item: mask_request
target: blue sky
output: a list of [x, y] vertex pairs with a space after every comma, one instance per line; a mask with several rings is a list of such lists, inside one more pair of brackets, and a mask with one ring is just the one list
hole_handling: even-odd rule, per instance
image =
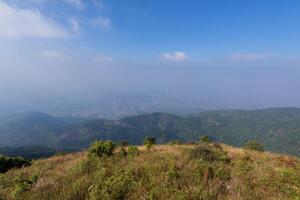
[[[13, 20], [11, 16], [1, 16], [2, 20], [7, 22], [1, 29], [12, 29], [11, 34], [5, 34], [4, 30], [0, 31], [0, 38], [16, 43], [16, 39], [45, 44], [43, 47], [59, 54], [59, 49], [66, 48], [70, 51], [75, 48], [84, 48], [112, 59], [121, 59], [137, 60], [141, 59], [152, 60], [156, 58], [165, 58], [171, 60], [176, 57], [176, 52], [181, 52], [185, 54], [180, 60], [198, 60], [215, 59], [225, 57], [238, 57], [252, 60], [265, 58], [269, 59], [274, 56], [287, 57], [296, 57], [299, 53], [299, 45], [300, 23], [299, 19], [300, 15], [300, 3], [295, 0], [286, 1], [274, 0], [255, 0], [251, 1], [237, 0], [224, 1], [220, 0], [201, 1], [193, 0], [186, 1], [178, 0], [169, 1], [153, 0], [46, 0], [1, 0], [1, 9], [10, 9], [16, 12], [8, 15], [18, 14], [24, 10], [29, 15], [27, 20], [17, 15]], [[32, 25], [38, 30], [27, 31], [22, 29], [18, 23], [28, 23], [32, 16]], [[34, 33], [42, 31], [35, 27], [48, 28], [42, 33]], [[169, 57], [163, 54], [170, 53]], [[38, 22], [39, 17], [42, 21]]]
[[[283, 1], [278, 0], [139, 0], [0, 0], [0, 96], [8, 102], [17, 99], [37, 98], [51, 96], [70, 96], [84, 92], [102, 94], [108, 91], [141, 91], [146, 92], [161, 91], [179, 96], [190, 95], [210, 96], [241, 107], [246, 107], [251, 104], [258, 107], [265, 106], [298, 106], [300, 94], [297, 87], [300, 83], [298, 79], [300, 55], [300, 11], [300, 2], [296, 0]], [[238, 101], [231, 101], [233, 96]], [[258, 100], [257, 95], [264, 98]]]

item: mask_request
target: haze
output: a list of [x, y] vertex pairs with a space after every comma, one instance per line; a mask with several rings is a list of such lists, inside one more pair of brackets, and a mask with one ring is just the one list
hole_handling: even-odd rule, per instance
[[201, 1], [191, 0], [187, 1], [133, 0], [18, 0], [0, 0], [0, 115], [31, 110], [46, 112], [59, 115], [92, 116], [112, 118], [136, 113], [161, 111], [182, 114], [214, 109], [254, 109], [272, 107], [300, 107], [299, 68], [300, 2], [296, 1], [259, 0], [249, 1], [238, 0], [230, 1]]

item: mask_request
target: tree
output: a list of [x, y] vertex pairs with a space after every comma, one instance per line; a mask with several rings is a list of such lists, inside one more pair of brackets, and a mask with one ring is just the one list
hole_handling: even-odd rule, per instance
[[156, 145], [156, 139], [153, 137], [146, 137], [144, 140], [144, 144], [149, 150], [155, 143]]

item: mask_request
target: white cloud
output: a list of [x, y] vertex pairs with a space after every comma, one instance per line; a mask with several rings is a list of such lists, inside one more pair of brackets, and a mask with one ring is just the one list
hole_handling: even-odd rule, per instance
[[229, 60], [234, 61], [256, 61], [268, 59], [274, 56], [270, 53], [234, 53], [228, 56]]
[[[83, 2], [85, 1], [79, 0], [26, 0], [29, 1], [31, 3], [37, 4], [50, 3], [65, 3], [75, 8], [82, 10], [84, 9], [84, 4]], [[5, 0], [3, 1], [18, 3], [25, 1], [23, 0]]]
[[80, 0], [62, 0], [72, 6], [81, 10], [84, 9], [84, 5], [82, 1]]
[[41, 56], [44, 58], [49, 59], [61, 60], [65, 58], [65, 55], [62, 53], [57, 51], [49, 50], [45, 50], [41, 52]]
[[101, 64], [106, 63], [111, 63], [113, 59], [111, 57], [107, 56], [97, 56], [94, 60], [94, 62]]
[[101, 10], [105, 8], [106, 8], [106, 7], [102, 0], [92, 0], [93, 5], [99, 10]]
[[97, 17], [93, 19], [92, 18], [91, 24], [96, 27], [105, 28], [110, 28], [111, 26], [111, 22], [110, 18], [100, 16], [98, 17]]
[[172, 52], [166, 52], [168, 53], [164, 53], [162, 56], [162, 59], [169, 61], [175, 62], [179, 62], [187, 60], [188, 58], [185, 52], [176, 52], [170, 53]]
[[31, 37], [52, 38], [56, 38], [69, 36], [68, 30], [66, 30], [60, 25], [52, 20], [47, 18], [41, 14], [38, 10], [22, 9], [12, 5], [10, 5], [0, 0], [0, 37], [14, 38], [25, 37]]
[[71, 18], [69, 21], [71, 25], [71, 28], [72, 32], [76, 34], [80, 32], [79, 31], [80, 27], [78, 22], [75, 18]]

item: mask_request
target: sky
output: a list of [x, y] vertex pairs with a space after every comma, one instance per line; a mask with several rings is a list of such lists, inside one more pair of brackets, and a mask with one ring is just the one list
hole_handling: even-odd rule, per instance
[[225, 108], [254, 108], [284, 106], [300, 106], [299, 76], [300, 64], [300, 2], [296, 0], [283, 1], [279, 0], [184, 0], [163, 1], [159, 0], [0, 0], [0, 107], [30, 103], [54, 98], [85, 99], [92, 99], [114, 93], [131, 93], [142, 92], [150, 95], [165, 94], [183, 99], [187, 97], [186, 104], [192, 99], [211, 103], [210, 107]]

